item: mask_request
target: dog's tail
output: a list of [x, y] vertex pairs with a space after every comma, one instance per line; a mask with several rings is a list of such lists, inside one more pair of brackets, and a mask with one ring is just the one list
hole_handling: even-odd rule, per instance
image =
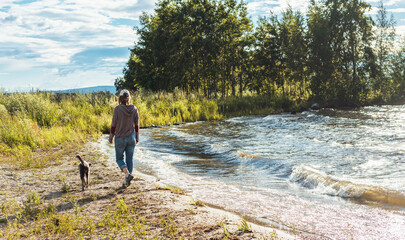
[[76, 158], [78, 158], [83, 165], [84, 163], [84, 162], [80, 156], [81, 155], [77, 155]]

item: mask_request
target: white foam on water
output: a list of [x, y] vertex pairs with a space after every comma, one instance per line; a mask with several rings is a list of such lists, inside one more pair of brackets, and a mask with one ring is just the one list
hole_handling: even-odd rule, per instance
[[389, 207], [396, 207], [405, 208], [405, 192], [385, 188], [374, 185], [357, 183], [345, 180], [340, 180], [335, 177], [330, 176], [326, 174], [308, 166], [302, 165], [301, 166], [295, 167], [290, 177], [290, 181], [294, 182], [302, 186], [320, 194], [324, 194], [332, 196], [337, 196], [342, 198], [346, 198], [369, 203], [383, 205]]
[[[244, 117], [229, 119], [217, 125], [207, 123], [163, 129], [143, 130], [141, 141], [146, 145], [136, 146], [136, 161], [151, 169], [154, 175], [160, 178], [162, 183], [179, 187], [188, 191], [193, 197], [233, 212], [247, 215], [269, 224], [277, 224], [300, 231], [314, 233], [309, 239], [323, 238], [322, 236], [333, 239], [405, 239], [405, 183], [404, 179], [405, 165], [404, 151], [405, 135], [405, 106], [396, 109], [391, 107], [381, 108], [366, 108], [359, 111], [331, 111], [329, 116], [322, 116], [318, 110], [294, 115], [287, 114], [258, 117]], [[281, 170], [270, 166], [282, 165], [286, 175], [278, 175]], [[185, 143], [185, 149], [178, 150], [175, 145]], [[229, 178], [223, 176], [221, 169], [228, 170]], [[174, 137], [173, 141], [165, 141], [165, 137]], [[193, 171], [194, 167], [198, 170], [198, 175]], [[199, 161], [207, 163], [199, 166]]]
[[[316, 239], [323, 236], [335, 239], [346, 239], [350, 237], [354, 239], [405, 239], [405, 216], [391, 211], [368, 206], [349, 203], [342, 204], [338, 201], [324, 201], [315, 199], [309, 200], [290, 193], [267, 188], [247, 187], [242, 187], [237, 183], [230, 183], [226, 184], [207, 177], [196, 177], [180, 172], [169, 163], [164, 161], [174, 158], [173, 162], [178, 161], [179, 157], [174, 154], [157, 154], [138, 145], [136, 151], [136, 160], [148, 165], [160, 179], [161, 183], [182, 188], [195, 198], [230, 211], [249, 216], [269, 225], [274, 225], [286, 229], [294, 229], [299, 232], [315, 234], [310, 237]], [[328, 177], [322, 172], [310, 167], [302, 167], [322, 177]], [[313, 180], [307, 180], [309, 184]]]

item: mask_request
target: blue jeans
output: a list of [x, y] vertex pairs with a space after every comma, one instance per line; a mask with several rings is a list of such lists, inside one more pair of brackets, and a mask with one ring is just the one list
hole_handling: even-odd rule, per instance
[[[130, 174], [132, 174], [133, 168], [133, 156], [136, 143], [135, 142], [135, 136], [133, 133], [131, 136], [125, 137], [115, 138], [115, 143], [116, 161], [121, 170], [126, 167], [128, 170]], [[125, 153], [125, 163], [124, 160], [124, 151]]]

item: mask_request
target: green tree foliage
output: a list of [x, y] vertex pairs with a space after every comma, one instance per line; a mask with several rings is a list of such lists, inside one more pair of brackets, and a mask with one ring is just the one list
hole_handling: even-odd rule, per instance
[[329, 95], [329, 88], [332, 88], [328, 82], [332, 79], [333, 74], [335, 71], [335, 66], [332, 58], [333, 54], [333, 50], [331, 46], [332, 31], [329, 27], [328, 14], [326, 7], [320, 4], [316, 4], [315, 1], [311, 1], [311, 3], [308, 14], [308, 30], [307, 34], [308, 40], [308, 48], [309, 52], [308, 59], [308, 66], [310, 70], [310, 87], [316, 101], [325, 101]]
[[281, 49], [280, 38], [278, 28], [279, 23], [276, 16], [272, 14], [269, 18], [261, 18], [256, 29], [255, 36], [256, 41], [254, 55], [256, 67], [256, 79], [253, 86], [258, 94], [264, 93], [269, 94], [274, 94], [277, 85], [283, 85], [283, 80], [280, 75], [281, 61]]
[[312, 90], [316, 98], [330, 103], [336, 105], [350, 105], [362, 103], [366, 100], [366, 96], [368, 89], [367, 80], [370, 73], [367, 64], [367, 59], [371, 52], [370, 47], [372, 36], [372, 19], [364, 14], [371, 7], [364, 2], [356, 0], [327, 0], [319, 3], [311, 2], [308, 22], [310, 43], [310, 66], [312, 70]]
[[405, 36], [404, 36], [401, 42], [399, 50], [398, 50], [394, 56], [393, 61], [393, 69], [391, 72], [391, 76], [390, 76], [392, 80], [393, 88], [395, 90], [395, 94], [392, 96], [395, 98], [400, 98], [405, 99]]
[[[171, 91], [177, 87], [186, 91], [202, 91], [207, 97], [220, 92], [224, 97], [230, 90], [235, 96], [237, 83], [235, 77], [241, 68], [240, 60], [247, 42], [246, 35], [252, 28], [250, 20], [247, 16], [246, 4], [230, 0], [223, 1], [193, 0], [183, 1], [175, 0], [164, 0], [157, 3], [154, 15], [143, 14], [141, 18], [142, 27], [137, 29], [139, 40], [131, 51], [131, 56], [124, 71], [124, 82], [130, 82], [133, 89], [141, 87], [153, 90], [167, 90]], [[118, 87], [125, 86], [121, 82], [117, 82]]]
[[292, 11], [290, 6], [286, 11], [282, 13], [281, 21], [279, 24], [279, 32], [281, 47], [281, 60], [282, 74], [281, 78], [285, 81], [282, 86], [283, 93], [293, 97], [294, 98], [305, 98], [308, 81], [307, 60], [308, 53], [307, 42], [305, 38], [304, 19], [301, 13]]
[[382, 1], [380, 1], [378, 9], [378, 13], [376, 19], [375, 45], [376, 63], [376, 70], [375, 75], [373, 79], [373, 87], [378, 97], [383, 98], [393, 94], [395, 91], [393, 82], [393, 79], [389, 77], [389, 74], [392, 70], [392, 60], [394, 45], [394, 41], [396, 36], [395, 27], [395, 22], [392, 13], [390, 17], [389, 17], [385, 8]]
[[395, 39], [394, 20], [388, 18], [384, 6], [380, 3], [375, 31], [373, 20], [366, 13], [370, 10], [370, 5], [361, 0], [312, 0], [305, 18], [301, 12], [294, 12], [290, 6], [278, 16], [271, 13], [269, 17], [260, 18], [254, 29], [248, 16], [246, 4], [235, 0], [160, 0], [156, 5], [155, 12], [150, 15], [144, 13], [141, 18], [141, 27], [136, 29], [139, 37], [133, 48], [122, 78], [117, 78], [115, 84], [118, 89], [127, 88], [134, 90], [141, 88], [157, 91], [172, 91], [177, 88], [189, 93], [196, 92], [209, 98], [214, 97], [241, 96], [245, 93], [258, 95], [283, 96], [298, 102], [315, 101], [331, 106], [355, 106], [378, 101], [388, 101], [393, 97], [401, 94], [403, 83], [402, 76], [403, 50], [393, 53]]

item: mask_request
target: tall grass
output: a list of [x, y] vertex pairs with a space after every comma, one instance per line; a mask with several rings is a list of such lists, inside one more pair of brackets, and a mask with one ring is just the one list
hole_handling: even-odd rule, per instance
[[187, 95], [180, 91], [176, 91], [172, 93], [160, 92], [156, 93], [146, 92], [141, 91], [133, 94], [132, 101], [138, 108], [140, 116], [140, 125], [142, 126], [163, 125], [176, 123], [200, 121], [214, 120], [218, 120], [222, 118], [222, 116], [219, 112], [218, 106], [215, 100], [210, 100], [193, 94]]
[[[5, 156], [15, 162], [27, 161], [27, 156], [33, 158], [32, 154], [40, 150], [46, 152], [56, 147], [61, 147], [85, 142], [90, 139], [99, 137], [101, 133], [109, 133], [113, 110], [117, 103], [117, 96], [104, 93], [82, 94], [58, 94], [46, 92], [18, 93], [6, 94], [0, 93], [0, 157]], [[138, 107], [140, 118], [140, 127], [146, 127], [156, 125], [163, 125], [186, 122], [217, 120], [227, 117], [256, 114], [269, 114], [298, 107], [292, 100], [285, 97], [254, 96], [236, 97], [230, 97], [223, 99], [207, 99], [197, 94], [186, 94], [178, 89], [171, 93], [161, 92], [155, 93], [141, 90], [131, 94], [132, 98], [131, 103]], [[36, 166], [41, 167], [45, 166], [44, 161], [40, 162], [36, 161], [34, 164], [25, 162], [23, 166], [30, 167]]]
[[85, 95], [67, 94], [56, 94], [45, 92], [2, 94], [0, 91], [0, 155], [7, 156], [14, 162], [25, 161], [34, 152], [41, 150], [48, 151], [53, 148], [68, 145], [73, 142], [83, 142], [90, 138], [97, 137], [100, 133], [109, 129], [111, 114], [115, 97], [107, 94], [89, 94]]
[[237, 97], [235, 96], [217, 100], [218, 105], [220, 113], [227, 117], [239, 116], [248, 115], [253, 115], [272, 114], [287, 111], [297, 110], [301, 108], [301, 106], [286, 96], [281, 95], [277, 96], [263, 95], [247, 95], [243, 97]]

